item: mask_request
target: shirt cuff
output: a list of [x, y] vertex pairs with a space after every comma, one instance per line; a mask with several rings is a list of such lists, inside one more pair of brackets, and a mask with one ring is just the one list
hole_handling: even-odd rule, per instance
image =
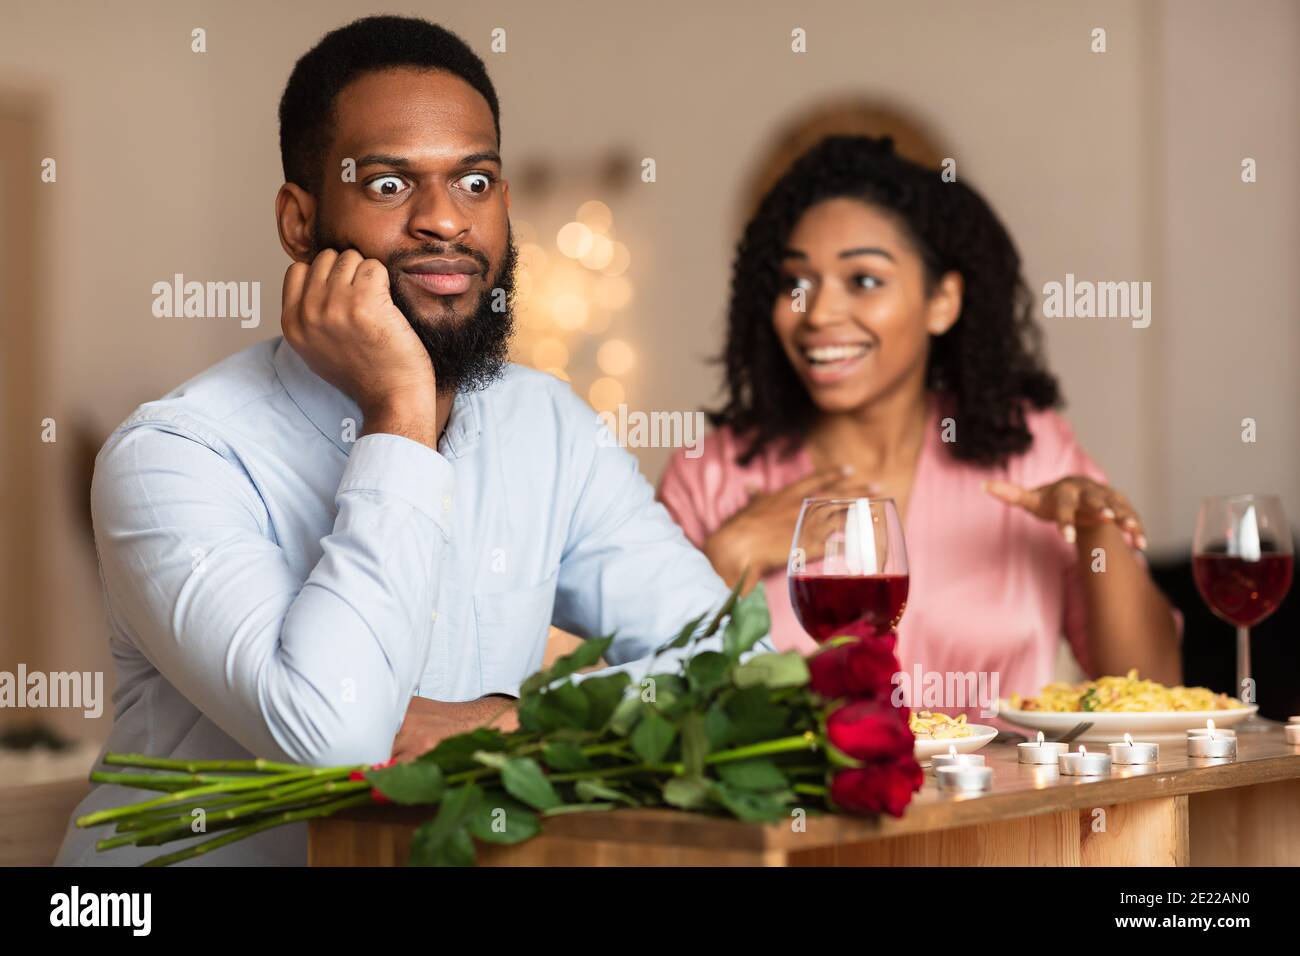
[[397, 496], [434, 521], [444, 533], [449, 535], [449, 519], [455, 483], [454, 469], [448, 460], [436, 451], [421, 443], [402, 436], [384, 433], [375, 433], [361, 437], [354, 443], [337, 494], [353, 491], [363, 491]]

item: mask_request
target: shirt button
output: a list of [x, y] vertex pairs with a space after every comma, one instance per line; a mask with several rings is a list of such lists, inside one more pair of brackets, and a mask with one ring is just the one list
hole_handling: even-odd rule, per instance
[[431, 615], [431, 621], [435, 623], [438, 617], [438, 613], [435, 609]]
[[444, 512], [449, 512], [451, 508], [452, 499], [450, 494], [444, 494], [442, 501], [442, 505]]

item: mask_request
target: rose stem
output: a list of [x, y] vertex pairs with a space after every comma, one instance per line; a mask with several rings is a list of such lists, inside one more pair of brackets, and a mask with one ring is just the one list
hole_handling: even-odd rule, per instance
[[148, 861], [143, 865], [147, 867], [165, 866], [199, 856], [276, 826], [329, 815], [339, 810], [368, 803], [372, 800], [369, 793], [350, 796], [324, 804], [295, 811], [287, 811], [237, 829], [209, 841]]
[[[189, 761], [135, 754], [108, 753], [103, 760], [105, 764], [140, 768], [172, 770], [196, 773], [207, 771], [236, 771], [270, 773], [276, 774], [291, 772], [299, 773], [306, 772], [329, 773], [342, 768], [307, 768], [299, 765], [269, 761], [261, 758], [246, 760], [211, 760]], [[362, 769], [364, 764], [346, 769]]]
[[[207, 823], [222, 823], [303, 803], [312, 803], [323, 797], [355, 793], [359, 790], [370, 790], [370, 785], [363, 781], [341, 783], [327, 783], [312, 791], [269, 800], [258, 801], [207, 814]], [[154, 826], [99, 841], [95, 848], [100, 851], [134, 843], [139, 846], [161, 844], [191, 835], [192, 816], [184, 815], [159, 822]], [[219, 830], [225, 827], [212, 827]]]
[[143, 810], [191, 801], [194, 797], [238, 791], [259, 789], [271, 784], [295, 781], [315, 774], [293, 773], [253, 778], [229, 783], [214, 784], [178, 791], [170, 795], [131, 805], [106, 809], [78, 818], [75, 822], [78, 827], [87, 827], [133, 815]]

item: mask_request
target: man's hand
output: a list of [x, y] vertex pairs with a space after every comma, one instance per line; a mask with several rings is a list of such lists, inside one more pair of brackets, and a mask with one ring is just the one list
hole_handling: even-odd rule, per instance
[[354, 248], [341, 253], [327, 248], [309, 265], [295, 261], [285, 273], [281, 326], [286, 340], [314, 372], [354, 399], [365, 418], [365, 432], [390, 431], [437, 447], [436, 381], [429, 355], [407, 320], [391, 299], [387, 267], [377, 259], [366, 259]]
[[396, 736], [391, 757], [396, 761], [405, 762], [412, 760], [436, 746], [443, 739], [484, 726], [490, 726], [508, 733], [518, 728], [516, 702], [511, 698], [493, 695], [467, 702], [440, 702], [417, 696], [412, 697], [402, 724]]

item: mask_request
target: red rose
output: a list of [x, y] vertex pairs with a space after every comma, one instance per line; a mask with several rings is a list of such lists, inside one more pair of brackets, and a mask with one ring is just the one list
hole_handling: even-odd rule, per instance
[[890, 760], [858, 769], [841, 770], [833, 777], [830, 790], [831, 799], [840, 809], [855, 813], [873, 813], [885, 812], [900, 818], [911, 799], [911, 795], [922, 788], [924, 776], [920, 766], [910, 752]]
[[915, 738], [909, 728], [907, 708], [894, 707], [888, 701], [868, 700], [849, 703], [834, 710], [826, 720], [826, 734], [830, 743], [847, 755], [858, 760], [875, 761], [912, 753]]
[[822, 650], [809, 659], [810, 689], [827, 700], [887, 696], [891, 692], [893, 675], [899, 670], [894, 648], [895, 641], [892, 632], [887, 636], [878, 636], [842, 644]]
[[[377, 803], [391, 803], [391, 800], [377, 788], [371, 787], [371, 798]], [[366, 781], [365, 771], [359, 770], [352, 770], [349, 775], [349, 781]], [[375, 770], [384, 769], [393, 766], [396, 762], [395, 758], [383, 763], [371, 765], [370, 769]]]

